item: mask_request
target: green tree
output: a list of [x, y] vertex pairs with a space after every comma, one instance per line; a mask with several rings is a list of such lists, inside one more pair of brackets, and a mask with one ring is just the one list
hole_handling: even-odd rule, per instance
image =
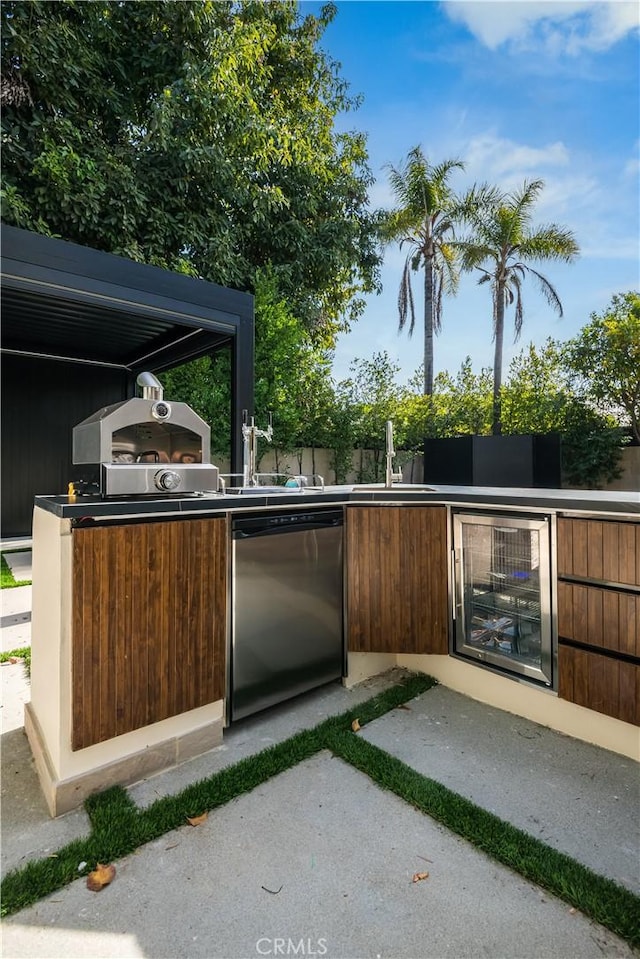
[[493, 332], [495, 344], [493, 374], [493, 434], [498, 435], [502, 432], [501, 411], [501, 393], [505, 314], [507, 307], [514, 305], [514, 320], [515, 340], [519, 339], [524, 317], [522, 286], [525, 277], [531, 276], [551, 306], [562, 316], [562, 305], [557, 292], [548, 279], [531, 266], [531, 262], [548, 261], [572, 262], [580, 250], [571, 231], [553, 223], [538, 227], [531, 225], [534, 207], [544, 186], [542, 179], [524, 182], [523, 187], [506, 194], [498, 190], [486, 191], [483, 196], [478, 195], [478, 203], [470, 204], [466, 216], [472, 234], [457, 243], [465, 270], [479, 269], [481, 275], [478, 283], [490, 283], [493, 299]]
[[80, 2], [76, 0], [7, 0], [2, 6], [3, 219], [9, 223], [238, 288], [253, 289], [256, 271], [272, 262], [282, 293], [318, 341], [327, 345], [362, 309], [361, 293], [376, 288], [378, 263], [376, 218], [368, 212], [368, 190], [371, 180], [364, 135], [335, 131], [335, 116], [356, 106], [336, 65], [320, 48], [321, 35], [337, 11], [328, 3], [318, 16], [300, 16], [298, 5], [290, 0], [263, 3], [256, 0], [175, 3], [171, 0]]
[[409, 152], [406, 164], [398, 168], [388, 164], [390, 182], [398, 207], [386, 215], [382, 224], [383, 237], [387, 243], [393, 242], [408, 248], [400, 284], [398, 299], [399, 331], [403, 330], [408, 319], [410, 337], [415, 329], [415, 309], [410, 274], [424, 269], [424, 394], [429, 395], [433, 392], [434, 334], [440, 331], [441, 324], [443, 291], [455, 293], [458, 279], [452, 242], [453, 226], [458, 202], [449, 184], [453, 170], [465, 168], [460, 160], [448, 160], [432, 166], [424, 155], [420, 147], [416, 146]]
[[614, 295], [610, 306], [600, 315], [592, 312], [591, 320], [568, 345], [568, 361], [572, 369], [578, 374], [582, 391], [599, 409], [609, 412], [615, 411], [627, 416], [634, 440], [640, 444], [640, 294], [630, 291], [624, 294]]
[[448, 372], [439, 373], [435, 380], [434, 413], [431, 436], [451, 436], [488, 433], [490, 428], [491, 388], [491, 377], [490, 370], [484, 368], [477, 374], [473, 371], [470, 357], [466, 357], [454, 379]]
[[[315, 346], [303, 324], [294, 314], [279, 292], [277, 279], [273, 270], [268, 268], [257, 272], [255, 302], [255, 408], [256, 426], [266, 426], [269, 415], [273, 415], [273, 444], [277, 457], [280, 452], [289, 453], [310, 440], [309, 424], [318, 416], [315, 403], [321, 404], [331, 389], [330, 358], [327, 352]], [[204, 357], [162, 374], [161, 378], [168, 397], [188, 403], [210, 424], [212, 432], [211, 445], [213, 454], [227, 460], [230, 454], [228, 428], [230, 409], [231, 358], [227, 350], [210, 357]]]
[[614, 416], [594, 408], [581, 392], [575, 390], [575, 372], [571, 367], [567, 345], [550, 339], [538, 350], [532, 343], [512, 360], [506, 382], [501, 391], [503, 426], [505, 433], [518, 434], [558, 432], [561, 437], [561, 462], [563, 478], [568, 485], [594, 487], [620, 476], [619, 462], [624, 436]]
[[343, 409], [350, 409], [353, 422], [353, 443], [360, 451], [360, 462], [358, 470], [358, 482], [378, 481], [384, 477], [384, 451], [386, 447], [386, 420], [395, 421], [399, 408], [402, 391], [396, 380], [399, 368], [384, 351], [374, 354], [371, 360], [356, 359], [351, 365], [352, 377], [338, 384], [336, 391]]

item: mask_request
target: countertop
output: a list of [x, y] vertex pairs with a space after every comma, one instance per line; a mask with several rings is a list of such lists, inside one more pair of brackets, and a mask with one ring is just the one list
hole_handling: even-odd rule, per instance
[[224, 494], [209, 492], [187, 495], [138, 497], [102, 498], [98, 495], [81, 496], [43, 495], [35, 497], [35, 506], [62, 518], [70, 519], [79, 525], [84, 521], [117, 520], [158, 517], [174, 518], [181, 516], [211, 515], [264, 508], [306, 509], [323, 505], [368, 503], [391, 504], [440, 504], [470, 507], [542, 510], [550, 510], [563, 513], [595, 513], [640, 515], [640, 493], [629, 491], [608, 492], [595, 490], [544, 489], [459, 486], [428, 487], [419, 485], [397, 484], [387, 490], [383, 484], [328, 486], [323, 490], [294, 490], [283, 492]]

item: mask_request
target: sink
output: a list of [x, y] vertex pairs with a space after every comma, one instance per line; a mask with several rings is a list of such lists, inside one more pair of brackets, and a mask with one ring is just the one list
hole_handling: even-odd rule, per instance
[[392, 487], [386, 487], [384, 483], [361, 485], [353, 485], [353, 491], [374, 492], [407, 492], [411, 493], [430, 492], [437, 492], [436, 488], [424, 485], [416, 484], [393, 483]]
[[302, 488], [297, 486], [293, 487], [260, 485], [251, 487], [226, 487], [226, 493], [233, 495], [261, 495], [284, 494], [297, 494], [306, 492], [307, 490], [316, 491], [312, 488]]

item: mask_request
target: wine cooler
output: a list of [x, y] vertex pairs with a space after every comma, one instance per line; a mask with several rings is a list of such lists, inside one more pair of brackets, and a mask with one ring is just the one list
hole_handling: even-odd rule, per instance
[[455, 653], [505, 673], [531, 680], [547, 687], [554, 686], [554, 664], [551, 613], [550, 546], [550, 522], [547, 516], [512, 516], [464, 513], [454, 513], [454, 585]]

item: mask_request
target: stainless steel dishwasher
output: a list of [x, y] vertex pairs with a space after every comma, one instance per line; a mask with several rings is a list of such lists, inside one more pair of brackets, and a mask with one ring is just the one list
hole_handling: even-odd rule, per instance
[[292, 512], [256, 512], [237, 515], [232, 522], [232, 645], [230, 661], [231, 692], [229, 718], [232, 722], [328, 682], [341, 678], [344, 672], [343, 613], [343, 515], [341, 509], [318, 508]]

